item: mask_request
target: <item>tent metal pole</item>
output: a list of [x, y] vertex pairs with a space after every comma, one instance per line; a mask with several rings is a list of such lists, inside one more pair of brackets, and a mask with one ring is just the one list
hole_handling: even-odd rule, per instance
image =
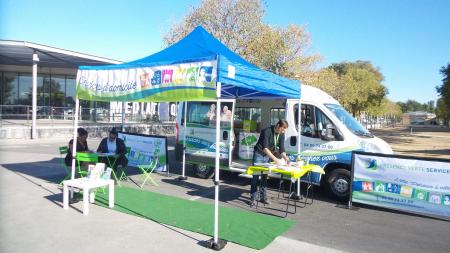
[[125, 132], [125, 103], [127, 102], [123, 101], [122, 102], [122, 120], [121, 131], [124, 132]]
[[187, 125], [187, 101], [183, 102], [180, 103], [183, 103], [184, 108], [183, 112], [184, 116], [183, 125], [184, 123], [183, 141], [183, 149], [182, 166], [182, 175], [177, 179], [181, 180], [185, 180], [188, 178], [185, 176], [186, 158], [186, 147]]
[[[217, 99], [216, 112], [216, 147], [215, 168], [215, 181], [214, 179], [215, 187], [215, 199], [214, 220], [214, 243], [217, 244], [218, 242], [218, 215], [219, 193], [219, 180], [220, 158], [220, 117], [221, 99], [219, 98]], [[218, 90], [220, 86], [221, 85], [218, 85]]]
[[77, 96], [75, 102], [74, 122], [74, 124], [73, 141], [72, 146], [72, 158], [71, 175], [71, 179], [74, 179], [75, 177], [75, 163], [77, 144], [77, 134], [78, 124], [79, 106], [79, 100]]
[[[301, 110], [301, 100], [299, 97], [298, 104], [298, 139], [297, 152], [300, 157], [301, 151], [301, 115], [302, 115]], [[301, 183], [300, 182], [300, 177], [297, 181], [297, 195], [300, 199], [301, 194], [301, 190], [300, 187]]]

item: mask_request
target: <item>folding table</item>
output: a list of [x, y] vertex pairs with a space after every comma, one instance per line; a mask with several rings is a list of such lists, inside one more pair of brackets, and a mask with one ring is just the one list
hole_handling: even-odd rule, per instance
[[[257, 173], [264, 174], [276, 173], [287, 176], [291, 178], [289, 194], [288, 199], [286, 206], [285, 216], [287, 216], [289, 206], [290, 196], [293, 192], [292, 190], [292, 186], [295, 182], [308, 173], [315, 172], [322, 174], [325, 174], [324, 170], [320, 166], [313, 164], [307, 164], [302, 166], [298, 166], [292, 165], [293, 166], [270, 164], [272, 163], [262, 163], [260, 164], [256, 164], [247, 168], [246, 174], [253, 175]], [[296, 201], [295, 203], [295, 213], [296, 211]], [[311, 184], [310, 180], [308, 184]]]
[[112, 169], [112, 174], [118, 185], [121, 186], [120, 184], [120, 180], [117, 177], [116, 172], [115, 174], [114, 167], [115, 165], [119, 156], [118, 154], [112, 152], [108, 153], [102, 153], [99, 152], [95, 153], [99, 157], [105, 157], [108, 163], [108, 167], [111, 167], [113, 170]]

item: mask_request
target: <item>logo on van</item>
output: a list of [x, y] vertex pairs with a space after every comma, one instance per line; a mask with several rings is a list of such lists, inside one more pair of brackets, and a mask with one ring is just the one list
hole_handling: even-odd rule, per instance
[[258, 141], [257, 140], [256, 136], [252, 135], [248, 136], [242, 139], [241, 142], [242, 145], [249, 146], [256, 145], [254, 144]]

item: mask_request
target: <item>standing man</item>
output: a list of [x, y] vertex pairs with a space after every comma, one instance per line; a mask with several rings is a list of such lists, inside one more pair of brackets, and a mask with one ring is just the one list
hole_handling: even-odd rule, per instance
[[[253, 161], [253, 165], [260, 163], [268, 163], [269, 161], [273, 161], [278, 165], [289, 164], [289, 159], [286, 155], [284, 145], [284, 141], [285, 137], [284, 133], [288, 126], [288, 122], [283, 119], [278, 121], [276, 125], [262, 130], [259, 138], [257, 143], [254, 148]], [[267, 199], [267, 194], [266, 190], [267, 184], [267, 174], [261, 174], [261, 185], [259, 190], [260, 194], [260, 199], [261, 203], [266, 204], [271, 204]], [[257, 193], [257, 187], [258, 179], [259, 175], [253, 175], [251, 183], [251, 199], [250, 206], [254, 206], [256, 201]]]
[[114, 153], [118, 156], [115, 164], [113, 169], [116, 170], [116, 169], [119, 164], [123, 166], [124, 167], [126, 167], [128, 163], [128, 159], [126, 157], [126, 148], [125, 144], [123, 140], [117, 137], [118, 135], [116, 128], [112, 128], [109, 132], [109, 136], [105, 138], [101, 141], [97, 150], [97, 152], [106, 153]]

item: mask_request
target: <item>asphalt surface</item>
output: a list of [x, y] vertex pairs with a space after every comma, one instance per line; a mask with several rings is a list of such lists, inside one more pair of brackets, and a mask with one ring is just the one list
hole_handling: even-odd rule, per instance
[[[89, 216], [83, 216], [81, 202], [73, 204], [66, 212], [62, 208], [62, 190], [57, 184], [64, 175], [56, 148], [67, 144], [66, 140], [40, 140], [0, 141], [0, 252], [158, 252], [210, 252], [211, 250], [204, 247], [207, 236], [157, 223], [92, 205]], [[340, 203], [328, 198], [320, 188], [315, 188], [313, 203], [297, 209], [297, 214], [290, 213], [287, 218], [297, 220], [297, 225], [259, 252], [281, 252], [286, 250], [296, 252], [448, 252], [450, 243], [447, 237], [450, 233], [450, 222], [431, 218], [360, 205], [352, 210], [345, 208], [347, 203]], [[196, 179], [188, 166], [186, 173], [188, 181], [180, 181], [176, 179], [181, 173], [181, 165], [173, 160], [173, 146], [169, 145], [170, 174], [157, 174], [153, 176], [160, 186], [145, 186], [145, 190], [153, 191], [192, 200], [214, 203], [214, 186], [212, 180]], [[274, 179], [270, 181], [269, 195], [272, 205], [253, 208], [248, 207], [250, 180], [231, 173], [221, 173], [220, 204], [278, 216], [284, 216], [284, 205], [277, 198], [278, 181]], [[255, 252], [257, 251], [229, 242], [222, 252]], [[123, 184], [132, 187], [137, 187], [141, 179], [136, 169], [128, 168], [131, 179]], [[89, 145], [92, 150], [98, 146], [99, 139], [88, 139]]]

